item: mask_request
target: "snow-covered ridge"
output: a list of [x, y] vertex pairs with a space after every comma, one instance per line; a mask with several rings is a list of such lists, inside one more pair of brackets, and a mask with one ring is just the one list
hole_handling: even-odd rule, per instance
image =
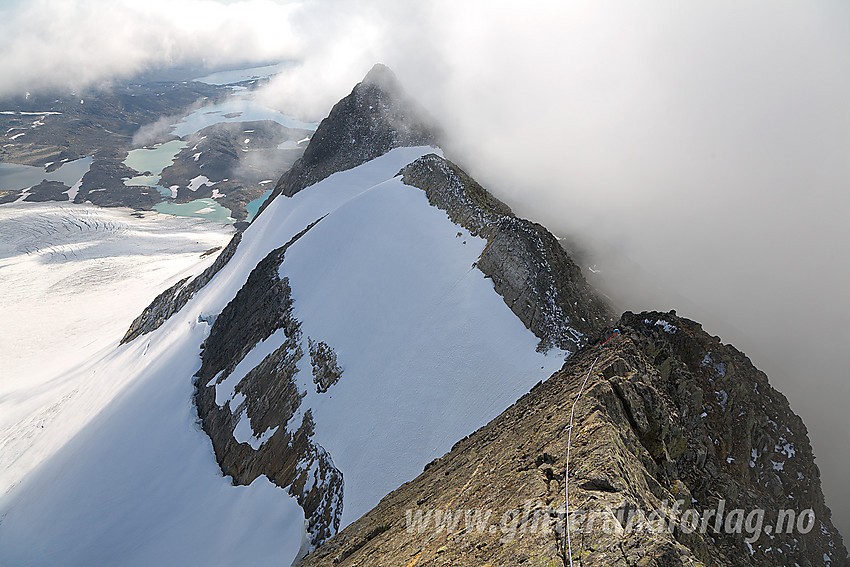
[[452, 162], [438, 155], [427, 155], [405, 167], [401, 172], [404, 183], [422, 189], [432, 205], [446, 212], [451, 220], [487, 240], [488, 244], [476, 263], [476, 267], [492, 280], [496, 291], [516, 315], [541, 340], [540, 349], [554, 346], [573, 352], [583, 345], [603, 328], [613, 323], [612, 313], [606, 304], [598, 298], [585, 280], [580, 270], [550, 232], [540, 225], [515, 216], [510, 208], [495, 198]]
[[[386, 492], [416, 474], [425, 464], [492, 417], [563, 362], [563, 353], [554, 350], [548, 357], [536, 351], [537, 339], [514, 315], [475, 264], [488, 242], [450, 221], [445, 212], [431, 206], [423, 191], [404, 184], [396, 174], [403, 166], [434, 148], [400, 148], [364, 165], [333, 175], [290, 198], [278, 198], [246, 231], [231, 264], [241, 263], [240, 251], [258, 235], [280, 230], [291, 222], [319, 221], [274, 258], [292, 301], [292, 310], [262, 324], [265, 331], [247, 342], [234, 314], [255, 312], [268, 318], [268, 308], [259, 306], [278, 283], [254, 273], [218, 319], [205, 346], [198, 387], [201, 415], [225, 470], [246, 483], [262, 471], [300, 499], [321, 524], [308, 526], [314, 544], [330, 529], [348, 524], [375, 504]], [[326, 451], [346, 482], [342, 506], [322, 511], [316, 502], [326, 486], [311, 496], [298, 486], [297, 471], [280, 467], [290, 453], [307, 463], [318, 448]], [[318, 385], [307, 357], [311, 341], [322, 341], [332, 351], [341, 369], [341, 378], [325, 390]], [[273, 382], [262, 384], [264, 404], [251, 403], [257, 380], [240, 361], [250, 360], [287, 371], [274, 371]], [[247, 417], [255, 438], [283, 424], [261, 444], [233, 443], [235, 430]], [[282, 412], [278, 423], [269, 422], [269, 404]], [[243, 355], [232, 360], [217, 351], [235, 348]], [[305, 419], [312, 422], [313, 434], [303, 439]], [[280, 389], [281, 380], [289, 386], [270, 400], [266, 394]], [[472, 407], [468, 399], [481, 400]]]
[[[485, 243], [459, 230], [442, 212], [430, 206], [422, 191], [402, 184], [395, 173], [434, 148], [400, 148], [356, 168], [336, 174], [290, 199], [275, 199], [264, 214], [244, 232], [233, 258], [177, 312], [155, 330], [121, 347], [104, 349], [89, 359], [87, 368], [115, 384], [118, 391], [88, 424], [1, 499], [0, 562], [50, 564], [58, 552], [70, 563], [149, 564], [184, 557], [218, 563], [229, 559], [263, 564], [288, 562], [301, 550], [305, 513], [285, 491], [273, 489], [262, 474], [247, 488], [235, 489], [221, 476], [206, 435], [195, 427], [192, 378], [199, 368], [198, 352], [217, 316], [234, 297], [263, 258], [318, 220], [322, 219], [288, 250], [279, 270], [291, 287], [295, 315], [303, 327], [300, 347], [309, 352], [308, 338], [325, 342], [334, 350], [344, 371], [341, 380], [319, 395], [308, 357], [299, 362], [295, 383], [303, 399], [294, 417], [302, 423], [309, 408], [315, 427], [312, 446], [317, 454], [324, 454], [345, 477], [345, 493], [322, 491], [322, 476], [306, 466], [298, 469], [300, 490], [316, 491], [318, 507], [342, 511], [341, 526], [368, 510], [387, 492], [417, 473], [425, 463], [448, 450], [454, 442], [495, 416], [531, 385], [561, 365], [562, 358], [535, 352], [536, 339], [510, 312], [482, 274], [471, 267]], [[258, 450], [272, 446], [287, 431], [286, 422], [254, 430], [256, 416], [246, 412], [255, 437], [277, 427]], [[251, 518], [236, 529], [224, 518]], [[160, 534], [140, 541], [132, 534]], [[236, 412], [234, 430], [243, 418]]]

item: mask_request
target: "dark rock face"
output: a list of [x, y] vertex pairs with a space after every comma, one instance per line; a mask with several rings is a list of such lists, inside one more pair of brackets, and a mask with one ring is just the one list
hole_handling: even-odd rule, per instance
[[23, 200], [29, 202], [62, 201], [68, 201], [70, 197], [65, 193], [71, 188], [60, 182], [46, 180], [31, 188], [28, 196]]
[[271, 198], [280, 194], [291, 196], [308, 186], [318, 182], [334, 173], [355, 167], [380, 156], [395, 148], [411, 146], [436, 145], [439, 133], [423, 109], [406, 95], [391, 70], [382, 65], [376, 65], [348, 96], [339, 101], [318, 127], [302, 157], [280, 178]]
[[[742, 353], [705, 333], [697, 323], [662, 313], [625, 314], [620, 322], [621, 333], [603, 345], [601, 339], [571, 357], [562, 370], [534, 388], [491, 423], [455, 445], [451, 452], [429, 464], [421, 475], [384, 498], [377, 507], [306, 557], [300, 565], [374, 565], [411, 567], [429, 565], [569, 565], [563, 527], [565, 470], [570, 412], [582, 384], [587, 379], [573, 421], [569, 471], [572, 558], [576, 565], [649, 566], [698, 566], [847, 565], [847, 553], [824, 502], [805, 428], [784, 399]], [[797, 513], [790, 531], [776, 529], [780, 509]], [[763, 525], [737, 516], [764, 509]], [[722, 522], [704, 513], [721, 509]], [[648, 521], [659, 520], [654, 531], [646, 528]], [[416, 513], [424, 523], [415, 525]]]
[[241, 233], [236, 233], [226, 247], [220, 253], [211, 266], [187, 284], [188, 278], [183, 279], [156, 297], [148, 307], [135, 319], [119, 344], [125, 344], [144, 334], [151, 332], [158, 328], [169, 318], [178, 311], [221, 270], [233, 256], [241, 239]]
[[431, 153], [410, 164], [400, 172], [404, 183], [423, 189], [432, 205], [447, 212], [450, 219], [476, 235], [487, 239], [488, 243], [476, 266], [492, 280], [496, 291], [519, 318], [541, 341], [541, 348], [559, 347], [573, 352], [599, 331], [614, 321], [607, 305], [597, 297], [585, 280], [580, 269], [569, 257], [552, 234], [541, 225], [516, 217], [506, 205], [495, 198], [453, 163]]
[[343, 371], [338, 363], [336, 354], [331, 347], [322, 341], [318, 341], [308, 338], [309, 349], [314, 382], [316, 385], [318, 393], [325, 393], [341, 378]]
[[[203, 346], [201, 367], [197, 374], [195, 401], [204, 429], [211, 438], [216, 457], [224, 473], [231, 476], [235, 484], [249, 484], [261, 475], [288, 491], [304, 510], [311, 545], [316, 546], [337, 532], [342, 512], [343, 477], [323, 448], [312, 441], [314, 425], [309, 409], [302, 414], [300, 425], [294, 422], [292, 431], [286, 427], [300, 409], [301, 397], [294, 379], [303, 356], [301, 326], [292, 313], [293, 301], [287, 279], [280, 280], [278, 272], [287, 248], [310, 229], [314, 223], [283, 246], [271, 252], [255, 268], [242, 288], [216, 319]], [[281, 345], [251, 368], [234, 384], [232, 398], [217, 391], [256, 346], [279, 330], [286, 338]], [[247, 419], [254, 440], [245, 440], [236, 430], [241, 419]], [[333, 352], [326, 344], [322, 352]]]
[[[743, 353], [704, 332], [699, 324], [671, 314], [647, 313], [637, 315], [626, 312], [621, 321], [637, 345], [659, 371], [657, 378], [642, 386], [634, 380], [611, 379], [611, 383], [641, 443], [659, 467], [654, 474], [661, 482], [682, 482], [702, 508], [718, 508], [720, 499], [725, 500], [726, 509], [765, 510], [765, 524], [775, 529], [775, 537], [764, 535], [749, 548], [741, 537], [717, 536], [715, 545], [730, 558], [730, 564], [749, 564], [735, 558], [749, 556], [752, 565], [844, 565], [847, 555], [821, 491], [820, 478], [803, 421], [793, 413], [785, 397], [769, 385], [767, 376], [756, 368]], [[809, 534], [779, 533], [776, 520], [781, 510], [812, 510], [816, 519], [813, 530]], [[700, 543], [709, 546], [710, 539]]]

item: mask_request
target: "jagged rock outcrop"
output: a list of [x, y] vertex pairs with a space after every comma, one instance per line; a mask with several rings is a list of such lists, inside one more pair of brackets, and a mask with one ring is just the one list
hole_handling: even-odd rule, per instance
[[[244, 285], [216, 319], [203, 346], [201, 367], [196, 376], [195, 400], [203, 428], [211, 438], [216, 457], [223, 471], [232, 477], [235, 484], [249, 484], [261, 474], [290, 493], [304, 510], [311, 545], [316, 546], [337, 531], [342, 511], [343, 478], [324, 449], [312, 441], [314, 424], [310, 410], [302, 412], [300, 423], [293, 419], [302, 399], [294, 379], [302, 356], [300, 323], [292, 314], [293, 301], [288, 280], [279, 278], [278, 271], [287, 249], [317, 223], [313, 223], [286, 244], [268, 254], [251, 273]], [[279, 330], [285, 337], [281, 345], [259, 360], [247, 360], [246, 355]]]
[[[704, 332], [698, 324], [670, 313], [624, 314], [619, 324], [621, 332], [603, 345], [601, 340], [571, 356], [562, 370], [535, 388], [485, 427], [457, 443], [451, 452], [429, 464], [421, 475], [384, 498], [378, 506], [304, 559], [300, 566], [337, 565], [425, 566], [430, 565], [568, 565], [563, 527], [565, 469], [571, 408], [585, 379], [583, 394], [576, 405], [569, 465], [572, 558], [576, 565], [647, 566], [705, 565], [709, 566], [756, 565], [845, 566], [847, 553], [825, 505], [805, 428], [784, 399], [742, 353]], [[795, 512], [789, 532], [777, 529], [780, 510]], [[705, 511], [719, 511], [722, 522]]]
[[552, 234], [541, 225], [515, 216], [509, 207], [491, 195], [453, 162], [432, 153], [417, 160], [400, 171], [404, 183], [423, 189], [432, 205], [445, 211], [452, 221], [489, 242], [475, 266], [492, 280], [496, 291], [517, 316], [541, 341], [541, 348], [557, 347], [574, 352], [585, 342], [584, 337], [592, 335], [614, 321], [607, 305], [597, 297], [584, 278], [579, 267], [573, 262]]
[[314, 382], [318, 393], [325, 393], [341, 378], [343, 371], [338, 363], [336, 354], [332, 348], [326, 343], [322, 341], [316, 341], [308, 337], [308, 342]]
[[143, 312], [132, 322], [130, 327], [121, 340], [120, 344], [129, 343], [137, 337], [150, 332], [158, 328], [175, 313], [184, 307], [188, 301], [214, 277], [229, 261], [235, 253], [241, 239], [241, 233], [236, 233], [228, 244], [219, 254], [213, 263], [199, 275], [190, 281], [188, 277], [181, 280], [168, 289], [159, 294]]
[[327, 117], [319, 125], [303, 155], [296, 162], [279, 180], [271, 196], [260, 210], [259, 215], [268, 203], [278, 195], [290, 196], [336, 172], [353, 168], [399, 147], [437, 145], [440, 133], [425, 111], [414, 101], [408, 97], [392, 71], [384, 65], [377, 64], [371, 69], [362, 82], [355, 86], [351, 93], [336, 104]]

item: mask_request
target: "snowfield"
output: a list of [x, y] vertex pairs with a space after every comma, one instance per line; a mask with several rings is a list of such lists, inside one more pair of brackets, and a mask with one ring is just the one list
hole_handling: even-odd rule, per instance
[[204, 251], [226, 244], [230, 235], [229, 227], [152, 213], [137, 218], [124, 209], [101, 209], [87, 205], [29, 203], [0, 206], [0, 360], [0, 496], [25, 476], [30, 469], [66, 441], [122, 387], [125, 378], [98, 376], [96, 360], [112, 352], [129, 324], [160, 290], [181, 278], [196, 273], [213, 261], [215, 255], [199, 258]]
[[[0, 400], [3, 440], [12, 434], [50, 400], [55, 417], [44, 421], [45, 431], [74, 420], [78, 410], [90, 416], [74, 436], [55, 433], [40, 451], [41, 458], [4, 461], [0, 501], [0, 564], [133, 565], [170, 564], [207, 565], [288, 565], [303, 547], [304, 515], [297, 502], [262, 476], [248, 487], [235, 487], [219, 471], [209, 438], [199, 429], [191, 379], [200, 367], [200, 345], [209, 332], [208, 324], [238, 292], [257, 263], [315, 221], [320, 221], [288, 249], [279, 273], [290, 280], [296, 317], [301, 321], [305, 353], [309, 338], [326, 342], [336, 353], [344, 375], [324, 394], [317, 393], [307, 355], [300, 362], [296, 381], [304, 396], [300, 413], [311, 407], [316, 424], [315, 441], [327, 451], [344, 477], [343, 528], [375, 505], [387, 493], [420, 473], [425, 464], [448, 451], [455, 442], [488, 422], [563, 363], [563, 352], [537, 353], [537, 338], [515, 317], [474, 264], [485, 245], [428, 203], [423, 191], [403, 184], [395, 175], [404, 166], [434, 148], [401, 148], [349, 171], [337, 173], [290, 198], [277, 197], [245, 232], [234, 257], [183, 309], [155, 331], [118, 348], [117, 343], [130, 322], [155, 295], [185, 274], [200, 272], [213, 258], [198, 261], [197, 249], [165, 252], [131, 250], [129, 237], [107, 254], [96, 241], [70, 245], [76, 253], [109, 260], [120, 274], [92, 282], [85, 273], [52, 276], [57, 281], [27, 282], [27, 273], [52, 274], [45, 265], [17, 256], [0, 260], [0, 282], [5, 294], [18, 294], [16, 309], [3, 304], [1, 316], [32, 309], [50, 289], [56, 295], [31, 322], [2, 323], [4, 356], [21, 351], [14, 374], [2, 373]], [[201, 238], [190, 219], [168, 219], [187, 227], [181, 235], [151, 231], [147, 239], [177, 246], [174, 240]], [[273, 334], [244, 358], [245, 372], [283, 342], [282, 334]], [[239, 439], [256, 447], [275, 431], [254, 437], [244, 417], [237, 428]], [[236, 385], [228, 381], [217, 388], [223, 404]], [[73, 391], [78, 403], [68, 407], [55, 393]], [[226, 239], [224, 229], [207, 235], [220, 246]], [[36, 370], [35, 387], [28, 387], [31, 364]], [[72, 307], [82, 297], [99, 305]], [[60, 289], [78, 290], [65, 301]], [[21, 454], [28, 443], [12, 441]], [[64, 243], [49, 248], [62, 255]], [[19, 411], [17, 419], [7, 419], [8, 411]], [[36, 342], [45, 328], [51, 335]]]
[[[259, 546], [259, 552], [243, 555], [267, 564], [284, 561], [281, 542], [292, 515], [301, 513], [297, 505], [268, 482], [235, 489], [218, 471], [207, 436], [195, 426], [196, 415], [190, 402], [191, 382], [169, 380], [169, 376], [195, 372], [193, 356], [185, 357], [185, 368], [163, 368], [155, 363], [158, 354], [141, 341], [130, 350], [116, 347], [133, 318], [164, 288], [205, 268], [216, 256], [199, 257], [205, 250], [226, 244], [232, 231], [229, 226], [153, 213], [138, 219], [125, 210], [83, 205], [29, 204], [0, 206], [0, 360], [0, 565], [123, 565], [236, 563], [245, 546]], [[161, 378], [160, 382], [145, 380], [145, 369]], [[291, 544], [300, 545], [300, 525]]]

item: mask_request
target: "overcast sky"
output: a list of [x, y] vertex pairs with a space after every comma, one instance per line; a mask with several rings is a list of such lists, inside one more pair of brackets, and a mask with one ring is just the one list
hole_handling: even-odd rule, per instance
[[320, 118], [377, 60], [386, 63], [443, 124], [452, 143], [448, 153], [521, 214], [539, 221], [557, 233], [579, 240], [601, 272], [602, 283], [619, 309], [676, 309], [747, 353], [787, 397], [809, 428], [830, 506], [843, 533], [850, 536], [850, 415], [847, 411], [850, 326], [850, 222], [850, 3], [843, 1], [554, 2], [327, 0], [302, 2], [183, 0], [47, 0], [0, 2], [0, 95], [56, 87], [79, 89], [160, 65], [195, 63], [215, 65], [290, 59], [298, 63], [263, 92], [266, 103], [302, 117]]

